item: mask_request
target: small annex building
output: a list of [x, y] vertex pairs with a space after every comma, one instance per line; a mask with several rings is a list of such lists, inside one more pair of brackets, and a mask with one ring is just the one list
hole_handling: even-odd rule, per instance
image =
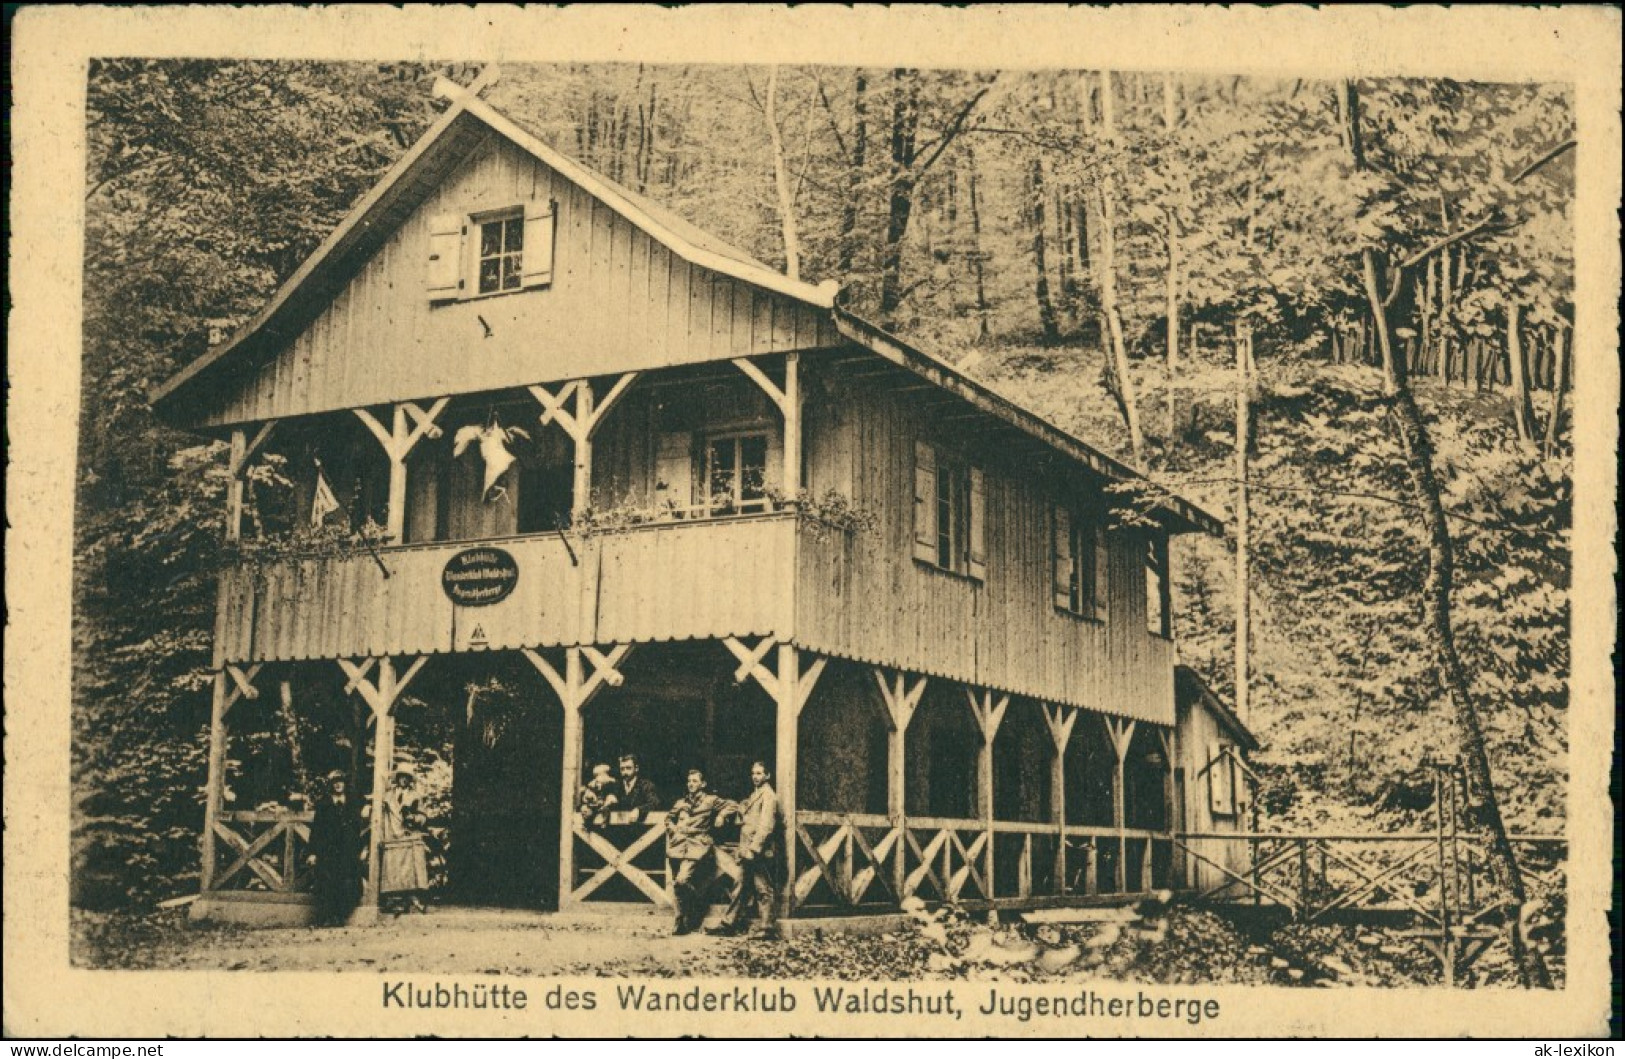
[[[1170, 615], [1170, 538], [1223, 527], [1192, 503], [1158, 492], [1123, 519], [1116, 485], [1141, 481], [1137, 473], [840, 307], [835, 286], [798, 283], [553, 150], [509, 116], [465, 92], [245, 327], [156, 390], [152, 403], [169, 424], [230, 443], [229, 564], [219, 585], [200, 916], [277, 923], [309, 916], [310, 777], [338, 767], [378, 813], [397, 763], [414, 769], [444, 857], [444, 901], [542, 910], [669, 903], [663, 813], [586, 822], [574, 802], [591, 766], [632, 754], [667, 805], [681, 793], [686, 769], [702, 767], [720, 794], [742, 797], [752, 760], [769, 762], [787, 819], [787, 914], [805, 916], [895, 910], [906, 897], [1001, 909], [1096, 901], [1201, 883], [1173, 841], [1177, 831], [1241, 827], [1233, 763], [1255, 744], [1245, 728], [1177, 662]], [[378, 837], [372, 837], [367, 909], [377, 908]]]

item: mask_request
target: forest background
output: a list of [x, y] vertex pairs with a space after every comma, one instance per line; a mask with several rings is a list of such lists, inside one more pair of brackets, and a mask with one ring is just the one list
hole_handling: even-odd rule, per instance
[[[1561, 831], [1567, 790], [1572, 461], [1567, 395], [1572, 388], [1574, 113], [1568, 86], [1386, 79], [1349, 82], [1144, 73], [600, 65], [509, 67], [487, 97], [575, 157], [772, 264], [812, 281], [839, 280], [846, 304], [1247, 530], [1249, 606], [1236, 606], [1236, 538], [1182, 538], [1172, 559], [1180, 656], [1233, 702], [1237, 615], [1251, 628], [1245, 716], [1263, 740], [1261, 805], [1273, 825], [1405, 828], [1431, 809], [1431, 764], [1460, 757], [1464, 704], [1479, 723], [1508, 829]], [[73, 900], [82, 906], [139, 908], [195, 891], [208, 715], [209, 644], [226, 484], [225, 452], [155, 422], [147, 391], [247, 319], [434, 118], [433, 77], [473, 80], [475, 68], [445, 65], [107, 61], [92, 64], [89, 83], [83, 376], [75, 531]], [[1434, 505], [1418, 478], [1414, 423], [1424, 423]], [[1442, 623], [1459, 664], [1440, 664], [1439, 600], [1452, 604]]]

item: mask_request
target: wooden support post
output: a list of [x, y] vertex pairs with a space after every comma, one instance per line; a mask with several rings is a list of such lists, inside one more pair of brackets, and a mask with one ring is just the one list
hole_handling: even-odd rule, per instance
[[750, 359], [742, 357], [733, 359], [734, 365], [761, 388], [780, 411], [784, 422], [783, 465], [782, 485], [784, 493], [793, 497], [801, 487], [801, 433], [802, 401], [799, 380], [799, 358], [797, 353], [786, 353], [784, 362], [785, 380], [782, 390]]
[[246, 462], [246, 448], [247, 442], [245, 430], [235, 429], [231, 432], [229, 463], [231, 474], [228, 486], [225, 538], [228, 543], [237, 543], [241, 537], [241, 525], [245, 488], [245, 483], [242, 471]]
[[241, 524], [245, 493], [245, 478], [249, 462], [267, 440], [276, 424], [275, 419], [262, 424], [251, 440], [244, 428], [234, 429], [231, 433], [228, 467], [229, 477], [225, 531], [225, 538], [228, 543], [235, 543], [241, 539]]
[[[575, 801], [583, 766], [584, 707], [604, 686], [619, 687], [625, 679], [618, 668], [631, 650], [630, 644], [620, 644], [605, 652], [593, 647], [565, 649], [563, 673], [535, 649], [524, 649], [520, 652], [542, 676], [558, 697], [563, 715], [559, 852], [558, 907], [561, 911], [575, 906], [572, 896], [575, 888], [574, 851]], [[584, 663], [592, 665], [592, 672], [587, 675]]]
[[785, 877], [789, 882], [784, 889], [782, 910], [786, 915], [793, 910], [794, 890], [793, 882], [797, 877], [797, 795], [799, 718], [826, 664], [825, 658], [816, 659], [803, 673], [798, 650], [790, 644], [780, 644], [778, 651], [776, 745], [778, 794], [786, 832], [784, 848]]
[[591, 426], [594, 418], [593, 405], [594, 396], [590, 383], [584, 380], [576, 386], [576, 421], [578, 425], [578, 432], [575, 438], [575, 456], [572, 513], [578, 513], [591, 508], [593, 445]]
[[1067, 893], [1065, 754], [1080, 710], [1068, 710], [1058, 705], [1041, 704], [1041, 708], [1054, 745], [1054, 754], [1051, 764], [1051, 812], [1056, 825], [1058, 841], [1055, 867], [1056, 891], [1059, 896]]
[[784, 437], [783, 448], [784, 466], [782, 483], [784, 493], [791, 498], [795, 498], [801, 488], [802, 402], [799, 380], [799, 354], [792, 352], [785, 355], [784, 424]]
[[229, 736], [226, 725], [229, 712], [240, 698], [255, 699], [259, 694], [253, 683], [263, 665], [257, 664], [244, 668], [228, 665], [215, 673], [212, 700], [204, 831], [201, 844], [200, 891], [207, 892], [212, 889], [215, 868], [216, 830], [221, 821], [225, 783], [225, 765]]
[[200, 888], [203, 893], [208, 893], [212, 888], [215, 865], [216, 832], [223, 798], [223, 774], [226, 746], [225, 722], [227, 695], [226, 677], [224, 671], [214, 674], [210, 729], [204, 829], [202, 834]]
[[[621, 399], [638, 376], [637, 371], [621, 374], [601, 400], [597, 400], [590, 379], [571, 380], [560, 385], [556, 392], [541, 384], [529, 386], [528, 391], [543, 408], [540, 418], [541, 425], [556, 422], [571, 439], [574, 450], [574, 465], [572, 515], [579, 516], [591, 507], [593, 455], [593, 436], [608, 412]], [[567, 403], [573, 405], [573, 410], [566, 407]]]
[[393, 408], [393, 427], [394, 445], [389, 449], [390, 469], [386, 531], [388, 539], [396, 543], [404, 543], [407, 493], [407, 448], [400, 443], [407, 430], [407, 417], [403, 407], [398, 405]]
[[381, 444], [390, 463], [390, 473], [386, 529], [389, 539], [396, 543], [404, 542], [406, 517], [408, 473], [407, 460], [414, 446], [425, 437], [436, 438], [443, 434], [435, 421], [449, 403], [449, 398], [438, 398], [427, 411], [412, 402], [403, 402], [392, 406], [391, 426], [387, 429], [366, 409], [353, 409], [354, 413]]
[[[773, 772], [785, 828], [785, 874], [787, 882], [782, 899], [786, 915], [793, 907], [797, 852], [796, 800], [799, 717], [826, 665], [827, 659], [817, 658], [802, 671], [799, 651], [789, 643], [778, 643], [769, 636], [752, 648], [732, 636], [721, 641], [739, 663], [733, 674], [736, 684], [753, 678], [774, 700], [776, 705], [776, 742]], [[768, 669], [765, 662], [777, 647], [776, 671]]]
[[[966, 695], [973, 715], [981, 731], [982, 740], [979, 752], [977, 776], [978, 782], [978, 815], [986, 835], [985, 864], [989, 890], [997, 889], [994, 879], [995, 862], [994, 800], [994, 746], [997, 733], [1009, 704], [1009, 695], [1004, 695], [995, 700], [993, 691], [983, 691], [979, 697], [976, 691], [966, 688]], [[991, 899], [994, 893], [983, 895]]]
[[370, 675], [374, 668], [372, 659], [354, 661], [339, 658], [338, 663], [348, 677], [346, 690], [355, 689], [369, 708], [373, 726], [373, 773], [368, 850], [368, 869], [362, 913], [376, 917], [380, 895], [380, 877], [384, 803], [393, 769], [394, 747], [394, 729], [393, 708], [399, 696], [426, 662], [428, 656], [417, 656], [404, 673], [398, 673], [393, 659], [386, 656], [376, 660], [376, 676]]
[[386, 798], [393, 767], [394, 745], [394, 722], [392, 708], [396, 691], [396, 674], [393, 661], [386, 657], [380, 660], [376, 687], [378, 701], [374, 704], [373, 763], [373, 781], [371, 797], [371, 824], [369, 831], [366, 901], [376, 910], [380, 901], [382, 839]]
[[896, 892], [901, 896], [904, 890], [907, 873], [903, 850], [907, 848], [906, 823], [906, 736], [908, 726], [926, 688], [927, 678], [921, 676], [911, 686], [906, 674], [876, 667], [872, 671], [886, 708], [888, 724], [887, 799], [887, 814], [892, 826], [899, 831], [898, 852], [894, 860], [894, 877]]
[[1178, 856], [1170, 837], [1179, 829], [1178, 810], [1174, 780], [1175, 773], [1176, 747], [1174, 729], [1159, 727], [1153, 729], [1158, 739], [1164, 758], [1163, 791], [1165, 831], [1170, 835], [1167, 888], [1173, 889], [1182, 882], [1182, 872], [1177, 868]]
[[1116, 892], [1121, 893], [1126, 889], [1126, 832], [1125, 776], [1126, 758], [1136, 725], [1135, 721], [1102, 717], [1115, 752], [1115, 759], [1112, 788], [1113, 824], [1117, 832], [1118, 853], [1115, 866], [1114, 881]]

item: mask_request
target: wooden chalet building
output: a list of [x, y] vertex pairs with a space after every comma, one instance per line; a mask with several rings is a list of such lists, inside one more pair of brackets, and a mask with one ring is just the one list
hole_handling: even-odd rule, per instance
[[[559, 154], [475, 95], [464, 93], [247, 326], [158, 389], [153, 404], [168, 423], [231, 443], [227, 536], [244, 558], [221, 573], [200, 915], [259, 922], [296, 921], [307, 913], [309, 811], [228, 771], [239, 738], [297, 723], [335, 753], [378, 806], [394, 766], [399, 703], [437, 701], [453, 745], [448, 900], [547, 909], [667, 904], [662, 815], [590, 829], [572, 811], [588, 766], [631, 751], [669, 805], [696, 764], [723, 795], [743, 796], [752, 759], [771, 762], [790, 830], [787, 905], [791, 916], [884, 911], [910, 896], [1004, 909], [1100, 899], [1194, 882], [1171, 837], [1197, 806], [1205, 828], [1240, 825], [1241, 805], [1208, 795], [1227, 721], [1195, 690], [1177, 703], [1169, 608], [1169, 536], [1221, 529], [1208, 513], [1166, 495], [1138, 526], [1109, 519], [1107, 486], [1135, 472], [839, 307], [834, 286], [796, 282]], [[251, 502], [264, 466], [291, 484], [289, 509], [274, 517]], [[507, 688], [508, 712], [482, 719], [489, 687]], [[335, 499], [343, 533], [310, 534]], [[374, 554], [349, 535], [370, 520], [381, 530]]]

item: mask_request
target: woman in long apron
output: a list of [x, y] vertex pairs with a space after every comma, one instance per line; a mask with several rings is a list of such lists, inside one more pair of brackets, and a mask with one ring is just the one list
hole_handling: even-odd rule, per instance
[[424, 898], [429, 888], [427, 851], [422, 832], [426, 822], [415, 788], [415, 776], [403, 767], [395, 772], [384, 802], [383, 827], [381, 836], [380, 897], [400, 905], [402, 911], [425, 911]]

